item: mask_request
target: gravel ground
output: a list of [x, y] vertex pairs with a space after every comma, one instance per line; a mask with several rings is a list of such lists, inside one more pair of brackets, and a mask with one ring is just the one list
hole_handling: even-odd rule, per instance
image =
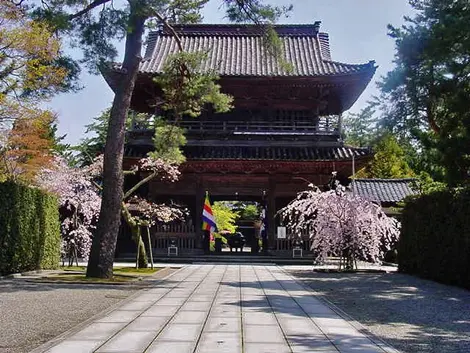
[[330, 301], [365, 326], [374, 334], [403, 352], [415, 353], [427, 352], [425, 353], [470, 352], [470, 291], [398, 273], [377, 274], [365, 273], [351, 274], [317, 273], [310, 271], [289, 270], [290, 273], [303, 280], [320, 296]]
[[[77, 325], [87, 319], [126, 298], [139, 288], [134, 286], [124, 286], [77, 284], [56, 284], [27, 282], [21, 279], [2, 279], [0, 283], [0, 353], [18, 353], [27, 352]], [[161, 275], [167, 275], [175, 270], [164, 270]], [[148, 281], [158, 280], [158, 274]]]

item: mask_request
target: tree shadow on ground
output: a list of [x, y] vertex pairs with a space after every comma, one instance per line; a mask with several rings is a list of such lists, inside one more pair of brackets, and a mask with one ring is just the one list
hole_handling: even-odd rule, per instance
[[470, 291], [455, 287], [445, 285], [399, 273], [375, 274], [362, 273], [358, 274], [324, 273], [318, 273], [310, 271], [291, 271], [291, 273], [313, 289], [319, 297], [329, 301], [363, 324], [374, 334], [404, 352], [427, 352], [431, 353], [452, 352], [470, 352]]
[[79, 283], [72, 283], [37, 281], [33, 281], [19, 278], [17, 279], [4, 279], [0, 280], [0, 295], [5, 293], [24, 292], [38, 292], [60, 290], [68, 289], [75, 290], [79, 289], [84, 291], [89, 290], [103, 289], [120, 291], [118, 290], [137, 290], [151, 288], [158, 286], [162, 288], [166, 286], [173, 287], [177, 282], [169, 280], [155, 279], [145, 279], [142, 281], [131, 282], [122, 284], [108, 284], [86, 283], [81, 282]]

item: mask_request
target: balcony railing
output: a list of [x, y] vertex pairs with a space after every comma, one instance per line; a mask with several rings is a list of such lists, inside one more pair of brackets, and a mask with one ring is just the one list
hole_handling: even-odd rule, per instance
[[[333, 135], [340, 135], [340, 118], [337, 116], [323, 116], [316, 119], [300, 119], [296, 120], [292, 119], [274, 120], [232, 120], [200, 119], [196, 118], [190, 119], [185, 119], [180, 122], [180, 126], [184, 128], [190, 134], [230, 134], [251, 135], [264, 134], [281, 135], [285, 134], [292, 135], [316, 135], [320, 134]], [[144, 121], [134, 121], [131, 128], [133, 131], [154, 130], [153, 120], [148, 120]]]

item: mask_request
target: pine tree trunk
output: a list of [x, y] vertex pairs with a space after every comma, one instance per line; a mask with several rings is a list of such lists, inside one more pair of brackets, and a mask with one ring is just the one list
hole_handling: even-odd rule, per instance
[[117, 238], [121, 221], [121, 205], [123, 197], [123, 172], [122, 168], [124, 147], [125, 123], [141, 59], [142, 40], [144, 29], [145, 18], [136, 3], [130, 1], [130, 11], [124, 58], [122, 68], [122, 78], [116, 90], [111, 111], [104, 154], [103, 185], [102, 203], [97, 228], [94, 235], [87, 270], [87, 277], [109, 278], [113, 277], [113, 263]]

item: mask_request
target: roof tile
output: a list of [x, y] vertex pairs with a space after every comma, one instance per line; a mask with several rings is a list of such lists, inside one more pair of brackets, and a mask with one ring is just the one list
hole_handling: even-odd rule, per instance
[[403, 179], [353, 179], [351, 186], [357, 195], [382, 203], [395, 203], [401, 201], [407, 196], [416, 194], [416, 191], [412, 190], [411, 183], [416, 179], [408, 178]]
[[[318, 25], [280, 25], [276, 27], [283, 45], [285, 60], [292, 64], [293, 71], [285, 71], [274, 57], [268, 54], [263, 43], [262, 33], [256, 30], [255, 26], [245, 25], [241, 26], [207, 25], [176, 26], [184, 49], [190, 52], [207, 51], [208, 55], [201, 68], [202, 72], [217, 71], [220, 76], [300, 76], [304, 77], [340, 75], [376, 71], [374, 62], [359, 65], [340, 63], [331, 60], [328, 35], [324, 33], [318, 33]], [[164, 32], [150, 32], [145, 56], [141, 64], [140, 71], [144, 73], [161, 73], [166, 60], [170, 54], [178, 52], [176, 38]]]
[[[184, 146], [184, 153], [188, 160], [251, 160], [308, 161], [337, 160], [351, 160], [353, 154], [357, 157], [364, 157], [370, 155], [370, 150], [365, 148], [341, 147], [292, 147], [270, 146], [257, 147], [233, 146], [219, 146], [215, 147], [205, 146]], [[128, 157], [144, 157], [149, 150], [149, 146], [140, 146], [126, 145], [125, 155]]]

